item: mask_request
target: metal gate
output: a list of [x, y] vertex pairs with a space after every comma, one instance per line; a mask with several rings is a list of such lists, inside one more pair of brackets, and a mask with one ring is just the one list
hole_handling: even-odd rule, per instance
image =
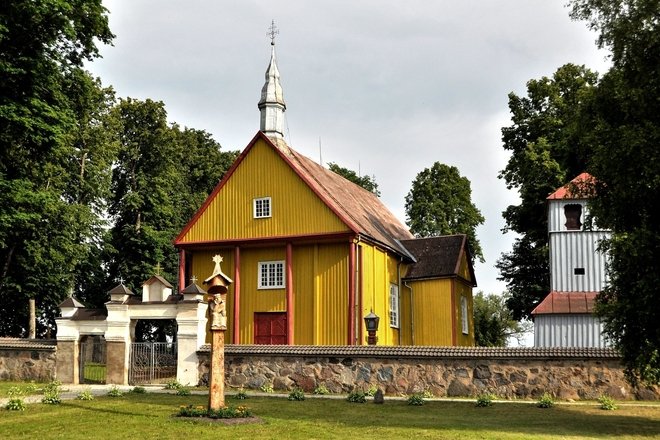
[[97, 383], [104, 384], [106, 381], [106, 348], [105, 339], [101, 336], [88, 336], [81, 339], [80, 348], [80, 383], [88, 383], [86, 384]]
[[129, 384], [133, 385], [153, 383], [163, 383], [176, 378], [177, 362], [177, 344], [164, 342], [142, 342], [131, 344], [129, 378]]

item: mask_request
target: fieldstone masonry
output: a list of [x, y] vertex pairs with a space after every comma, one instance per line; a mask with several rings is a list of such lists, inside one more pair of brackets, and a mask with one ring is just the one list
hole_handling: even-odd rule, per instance
[[0, 380], [27, 381], [33, 380], [43, 382], [52, 380], [55, 376], [56, 360], [56, 350], [55, 341], [32, 340], [9, 338], [0, 338]]
[[[660, 390], [656, 388], [632, 389], [625, 379], [618, 355], [612, 349], [501, 349], [433, 347], [348, 347], [226, 346], [226, 382], [228, 387], [258, 389], [265, 383], [271, 383], [276, 390], [290, 390], [297, 386], [310, 393], [322, 383], [333, 393], [350, 392], [354, 387], [365, 390], [374, 384], [388, 395], [401, 395], [428, 390], [438, 397], [467, 397], [489, 392], [506, 399], [537, 398], [546, 391], [563, 400], [595, 399], [604, 393], [618, 400], [636, 399], [655, 400], [660, 397]], [[205, 346], [199, 353], [200, 382], [204, 384], [208, 377], [208, 353]]]

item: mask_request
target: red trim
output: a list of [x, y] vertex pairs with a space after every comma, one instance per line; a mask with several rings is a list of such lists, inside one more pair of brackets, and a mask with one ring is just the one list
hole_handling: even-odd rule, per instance
[[349, 297], [348, 300], [348, 318], [349, 322], [348, 329], [348, 345], [355, 345], [355, 265], [356, 261], [355, 248], [356, 244], [351, 241], [349, 245], [348, 292]]
[[189, 249], [214, 247], [212, 248], [242, 246], [240, 247], [250, 246], [257, 247], [262, 245], [267, 246], [277, 243], [289, 242], [298, 244], [307, 242], [312, 243], [316, 243], [320, 241], [338, 241], [353, 238], [353, 232], [334, 232], [336, 233], [315, 234], [288, 236], [260, 237], [250, 238], [230, 239], [218, 241], [201, 241], [181, 243], [176, 246], [180, 249]]
[[240, 292], [241, 294], [240, 285], [240, 248], [236, 245], [234, 252], [234, 285], [233, 330], [232, 334], [233, 344], [240, 344]]
[[174, 240], [175, 246], [182, 245], [181, 241], [203, 213], [208, 207], [233, 174], [237, 168], [254, 146], [260, 138], [263, 140], [275, 150], [276, 152], [289, 166], [308, 186], [331, 210], [343, 222], [355, 233], [359, 233], [359, 229], [354, 223], [348, 219], [331, 204], [325, 196], [319, 193], [309, 179], [300, 171], [299, 167], [292, 162], [266, 135], [259, 131], [253, 138], [248, 145], [234, 162], [231, 167], [225, 174], [223, 178], [214, 189], [181, 232]]
[[[358, 302], [359, 306], [358, 309], [362, 314], [363, 310], [363, 270], [364, 270], [362, 258], [363, 258], [362, 253], [360, 246], [356, 244], [357, 256], [358, 280], [357, 288], [359, 296], [358, 297]], [[358, 336], [358, 340], [356, 345], [363, 345], [364, 335], [364, 328], [362, 324], [362, 316], [357, 318], [358, 331], [357, 329]]]
[[179, 251], [179, 265], [178, 269], [179, 273], [179, 292], [183, 291], [186, 287], [185, 282], [186, 282], [185, 275], [186, 259], [185, 254], [185, 250], [181, 249]]
[[455, 297], [455, 286], [454, 282], [451, 282], [451, 305], [452, 313], [451, 317], [452, 331], [452, 345], [455, 346], [457, 345], [457, 328], [456, 330], [457, 321], [456, 317], [457, 313]]
[[292, 257], [292, 244], [287, 242], [286, 251], [286, 304], [287, 326], [287, 345], [293, 345], [294, 341], [294, 314], [293, 291], [293, 280]]

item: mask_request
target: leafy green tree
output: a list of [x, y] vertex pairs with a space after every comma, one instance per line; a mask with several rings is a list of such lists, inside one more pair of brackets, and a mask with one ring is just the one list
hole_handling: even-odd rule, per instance
[[548, 195], [585, 170], [591, 149], [591, 136], [593, 121], [589, 108], [598, 79], [597, 75], [584, 67], [567, 64], [558, 69], [551, 78], [543, 77], [539, 80], [530, 80], [527, 84], [527, 96], [520, 97], [513, 93], [509, 94], [509, 108], [511, 113], [512, 125], [502, 129], [503, 148], [512, 153], [506, 167], [498, 176], [506, 182], [508, 189], [517, 189], [521, 200], [519, 204], [509, 206], [503, 213], [506, 225], [504, 231], [514, 231], [521, 236], [514, 241], [512, 251], [501, 256], [497, 263], [501, 280], [506, 281], [510, 296], [506, 301], [515, 319], [530, 318], [530, 313], [549, 291], [549, 275], [546, 199]]
[[597, 312], [604, 321], [605, 333], [622, 354], [629, 377], [634, 385], [643, 382], [660, 383], [660, 308], [657, 301], [660, 276], [658, 265], [660, 257], [660, 148], [660, 34], [659, 5], [657, 0], [574, 0], [572, 4], [572, 18], [587, 20], [591, 28], [599, 32], [598, 45], [611, 49], [613, 66], [600, 82], [591, 110], [597, 116], [592, 140], [594, 147], [588, 169], [596, 179], [591, 208], [598, 225], [612, 231], [612, 238], [602, 245], [609, 252], [608, 285], [597, 298]]
[[107, 12], [99, 0], [84, 1], [80, 0], [16, 0], [0, 5], [0, 146], [0, 280], [0, 335], [24, 335], [28, 323], [27, 306], [29, 299], [36, 300], [40, 317], [38, 333], [45, 334], [53, 327], [54, 308], [68, 293], [73, 285], [72, 272], [86, 254], [79, 238], [89, 236], [94, 215], [88, 201], [76, 196], [72, 187], [79, 174], [77, 152], [73, 144], [76, 137], [77, 101], [83, 94], [71, 86], [76, 79], [85, 75], [81, 70], [83, 62], [98, 57], [97, 42], [109, 43], [113, 36], [108, 27]]
[[405, 200], [405, 207], [408, 225], [412, 233], [418, 237], [428, 237], [455, 234], [467, 234], [473, 257], [483, 262], [484, 260], [480, 243], [476, 236], [476, 228], [486, 221], [481, 213], [471, 201], [471, 190], [470, 181], [466, 178], [461, 176], [458, 169], [454, 167], [435, 162], [431, 168], [425, 169], [417, 175]]
[[378, 189], [378, 184], [376, 183], [375, 176], [359, 176], [356, 172], [346, 168], [340, 166], [334, 163], [328, 163], [328, 168], [335, 173], [354, 183], [370, 192], [374, 193], [378, 197], [380, 197], [380, 192]]
[[168, 125], [166, 111], [163, 103], [150, 100], [141, 101], [128, 98], [121, 100], [113, 111], [119, 131], [120, 149], [117, 163], [113, 170], [112, 187], [112, 197], [109, 209], [113, 225], [110, 231], [109, 245], [106, 249], [108, 275], [106, 290], [122, 278], [131, 289], [139, 289], [141, 283], [155, 273], [157, 265], [162, 269], [161, 275], [170, 280], [175, 281], [178, 273], [178, 253], [172, 245], [172, 241], [222, 177], [237, 156], [237, 152], [221, 152], [219, 144], [203, 131]]
[[531, 331], [531, 321], [520, 322], [514, 319], [511, 312], [506, 305], [506, 300], [509, 294], [499, 295], [491, 294], [486, 296], [481, 291], [476, 293], [473, 299], [474, 303], [474, 313], [475, 341], [477, 346], [498, 347], [506, 346], [509, 338], [516, 338], [520, 343], [526, 332]]

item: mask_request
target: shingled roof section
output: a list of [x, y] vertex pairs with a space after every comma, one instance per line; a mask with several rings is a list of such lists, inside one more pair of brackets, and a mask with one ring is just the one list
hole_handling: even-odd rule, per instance
[[359, 233], [398, 252], [411, 261], [415, 260], [405, 247], [401, 244], [401, 240], [413, 239], [413, 235], [409, 231], [389, 210], [376, 195], [318, 164], [312, 160], [290, 148], [281, 140], [276, 141], [264, 136], [287, 160], [298, 174], [309, 184], [314, 192], [331, 205], [332, 209], [351, 220], [358, 229]]
[[[235, 345], [227, 344], [225, 348], [225, 355], [247, 356], [245, 355], [264, 356], [336, 357], [410, 358], [427, 359], [441, 359], [445, 358], [462, 359], [520, 359], [539, 358], [543, 359], [562, 358], [620, 358], [619, 352], [612, 348], [580, 347], [460, 347], [438, 346], [321, 346], [301, 345], [297, 346], [279, 345]], [[209, 352], [211, 346], [207, 344], [200, 347], [199, 352]]]
[[405, 240], [401, 242], [409, 251], [413, 255], [417, 261], [409, 267], [404, 279], [408, 280], [419, 279], [426, 279], [450, 277], [459, 275], [460, 264], [462, 255], [466, 253], [472, 283], [476, 287], [476, 282], [467, 244], [467, 237], [463, 234]]
[[547, 314], [589, 314], [593, 312], [595, 300], [598, 292], [565, 292], [551, 291], [538, 306], [532, 311], [532, 315]]

